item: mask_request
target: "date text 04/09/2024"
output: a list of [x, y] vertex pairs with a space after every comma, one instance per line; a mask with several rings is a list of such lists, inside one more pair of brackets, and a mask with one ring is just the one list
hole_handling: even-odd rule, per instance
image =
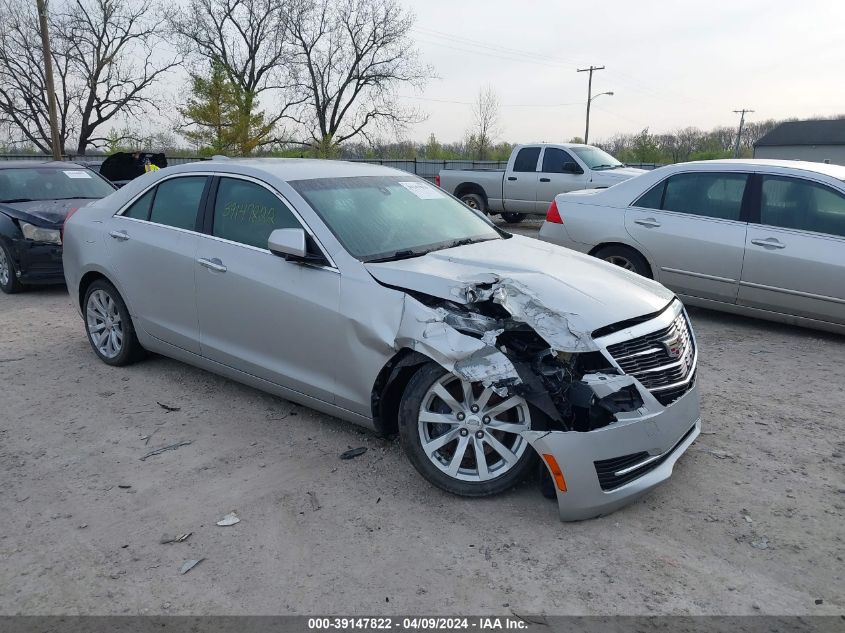
[[402, 618], [382, 617], [338, 617], [308, 618], [308, 630], [409, 630], [413, 631], [424, 630], [436, 631], [441, 630], [474, 630], [483, 631], [506, 630], [522, 630], [528, 628], [528, 621], [518, 617], [500, 617], [496, 616], [486, 617], [406, 617]]

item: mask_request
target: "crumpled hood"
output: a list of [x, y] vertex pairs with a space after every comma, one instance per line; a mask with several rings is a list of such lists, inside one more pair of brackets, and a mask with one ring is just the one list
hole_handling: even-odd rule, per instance
[[0, 211], [16, 219], [33, 224], [47, 227], [60, 226], [64, 221], [70, 211], [85, 206], [94, 200], [91, 199], [71, 199], [67, 200], [50, 200], [10, 203], [0, 203]]
[[511, 290], [530, 296], [533, 302], [556, 314], [564, 315], [586, 332], [618, 322], [660, 311], [674, 298], [674, 294], [660, 284], [598, 259], [559, 246], [516, 235], [508, 239], [488, 241], [434, 252], [420, 257], [397, 261], [364, 264], [369, 272], [383, 284], [419, 292], [464, 304], [472, 302], [467, 298], [467, 289], [479, 284], [491, 284], [507, 281]]

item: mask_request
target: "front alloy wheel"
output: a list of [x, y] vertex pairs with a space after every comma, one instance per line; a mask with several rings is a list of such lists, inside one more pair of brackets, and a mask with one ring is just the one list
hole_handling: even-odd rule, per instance
[[17, 278], [11, 256], [4, 244], [0, 243], [0, 288], [4, 293], [11, 294], [16, 293], [22, 290], [23, 286]]
[[532, 427], [531, 411], [524, 398], [517, 396], [499, 396], [492, 388], [462, 380], [433, 364], [423, 368], [412, 380], [403, 399], [400, 432], [406, 451], [417, 470], [430, 482], [448, 491], [465, 496], [482, 496], [500, 492], [516, 484], [525, 474], [533, 461], [534, 453], [520, 433]]

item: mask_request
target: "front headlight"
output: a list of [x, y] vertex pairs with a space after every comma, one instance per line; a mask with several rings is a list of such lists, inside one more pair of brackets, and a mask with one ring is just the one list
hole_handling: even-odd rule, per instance
[[43, 243], [62, 244], [61, 240], [60, 231], [55, 229], [49, 229], [40, 227], [21, 221], [19, 223], [25, 239]]

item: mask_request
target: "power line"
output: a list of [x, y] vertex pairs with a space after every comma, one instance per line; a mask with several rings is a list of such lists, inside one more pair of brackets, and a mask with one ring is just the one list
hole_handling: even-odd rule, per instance
[[[542, 104], [500, 104], [500, 107], [507, 108], [517, 108], [521, 107], [532, 108], [555, 108], [560, 107], [581, 105], [581, 102], [572, 102], [568, 103]], [[476, 103], [474, 102], [422, 97], [421, 96], [399, 95], [400, 98], [425, 101], [473, 106]]]

